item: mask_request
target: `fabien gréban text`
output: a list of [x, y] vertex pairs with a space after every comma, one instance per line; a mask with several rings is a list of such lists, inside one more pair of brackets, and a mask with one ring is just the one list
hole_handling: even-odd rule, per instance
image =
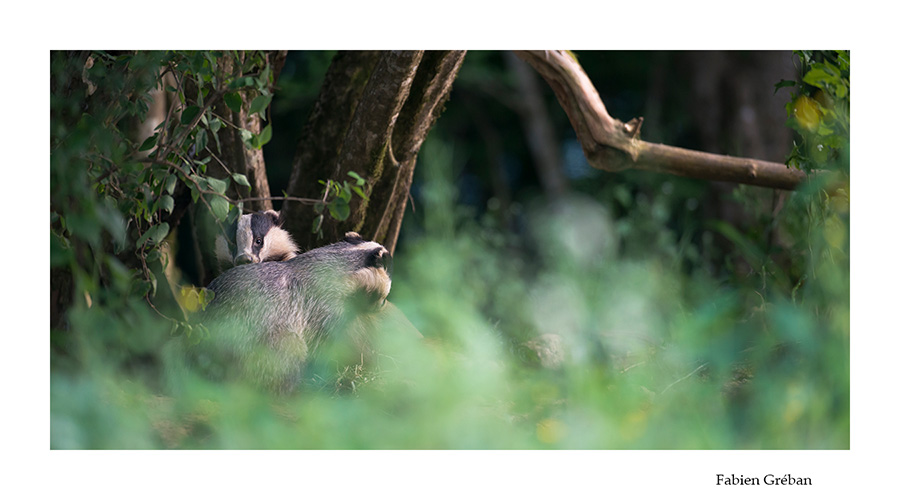
[[805, 477], [796, 477], [789, 474], [779, 475], [767, 474], [761, 478], [749, 476], [729, 474], [716, 474], [716, 485], [733, 486], [731, 485], [750, 486], [768, 485], [781, 486], [812, 486], [811, 478]]

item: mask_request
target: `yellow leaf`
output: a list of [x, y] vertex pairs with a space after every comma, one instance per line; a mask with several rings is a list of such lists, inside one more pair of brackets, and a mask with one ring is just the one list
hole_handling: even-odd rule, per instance
[[794, 114], [797, 119], [799, 124], [804, 128], [810, 131], [815, 131], [818, 127], [821, 117], [821, 113], [816, 102], [812, 99], [806, 96], [801, 96], [794, 102]]
[[178, 301], [182, 307], [190, 312], [195, 312], [199, 309], [200, 301], [198, 292], [194, 287], [188, 286], [183, 286], [180, 291]]

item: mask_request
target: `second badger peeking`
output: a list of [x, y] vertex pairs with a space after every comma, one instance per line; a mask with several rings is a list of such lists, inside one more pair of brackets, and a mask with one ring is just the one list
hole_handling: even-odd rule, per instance
[[272, 210], [241, 215], [236, 219], [229, 231], [229, 238], [233, 236], [234, 240], [233, 246], [222, 234], [216, 238], [215, 249], [216, 257], [222, 271], [238, 265], [271, 261], [285, 261], [293, 258], [301, 252], [287, 231], [282, 228], [284, 220], [280, 212]]

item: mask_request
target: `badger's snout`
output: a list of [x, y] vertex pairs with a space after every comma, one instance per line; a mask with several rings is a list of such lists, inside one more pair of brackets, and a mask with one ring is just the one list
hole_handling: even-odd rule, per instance
[[371, 267], [384, 269], [388, 276], [392, 276], [392, 269], [393, 267], [391, 254], [385, 248], [380, 248], [372, 251], [370, 255], [369, 262], [367, 263], [368, 267]]
[[241, 253], [235, 257], [234, 262], [235, 265], [241, 265], [259, 262], [253, 255], [246, 253]]

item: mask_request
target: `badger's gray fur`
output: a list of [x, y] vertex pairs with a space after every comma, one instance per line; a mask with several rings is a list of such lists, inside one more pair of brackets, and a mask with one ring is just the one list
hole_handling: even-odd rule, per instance
[[241, 215], [229, 229], [229, 238], [234, 237], [234, 244], [230, 245], [225, 236], [219, 235], [216, 240], [216, 255], [221, 272], [238, 265], [271, 261], [284, 261], [292, 259], [299, 253], [299, 249], [287, 231], [282, 228], [284, 220], [279, 212], [272, 210]]
[[329, 340], [348, 344], [355, 353], [366, 343], [365, 332], [368, 319], [378, 314], [385, 305], [391, 285], [392, 256], [382, 245], [364, 239], [356, 233], [348, 232], [342, 241], [301, 254], [286, 262], [265, 262], [232, 268], [215, 279], [208, 288], [216, 294], [201, 316], [201, 321], [209, 330], [209, 338], [197, 343], [197, 363], [224, 376], [240, 369], [240, 376], [253, 378], [267, 386], [283, 389], [295, 382], [307, 360]]

